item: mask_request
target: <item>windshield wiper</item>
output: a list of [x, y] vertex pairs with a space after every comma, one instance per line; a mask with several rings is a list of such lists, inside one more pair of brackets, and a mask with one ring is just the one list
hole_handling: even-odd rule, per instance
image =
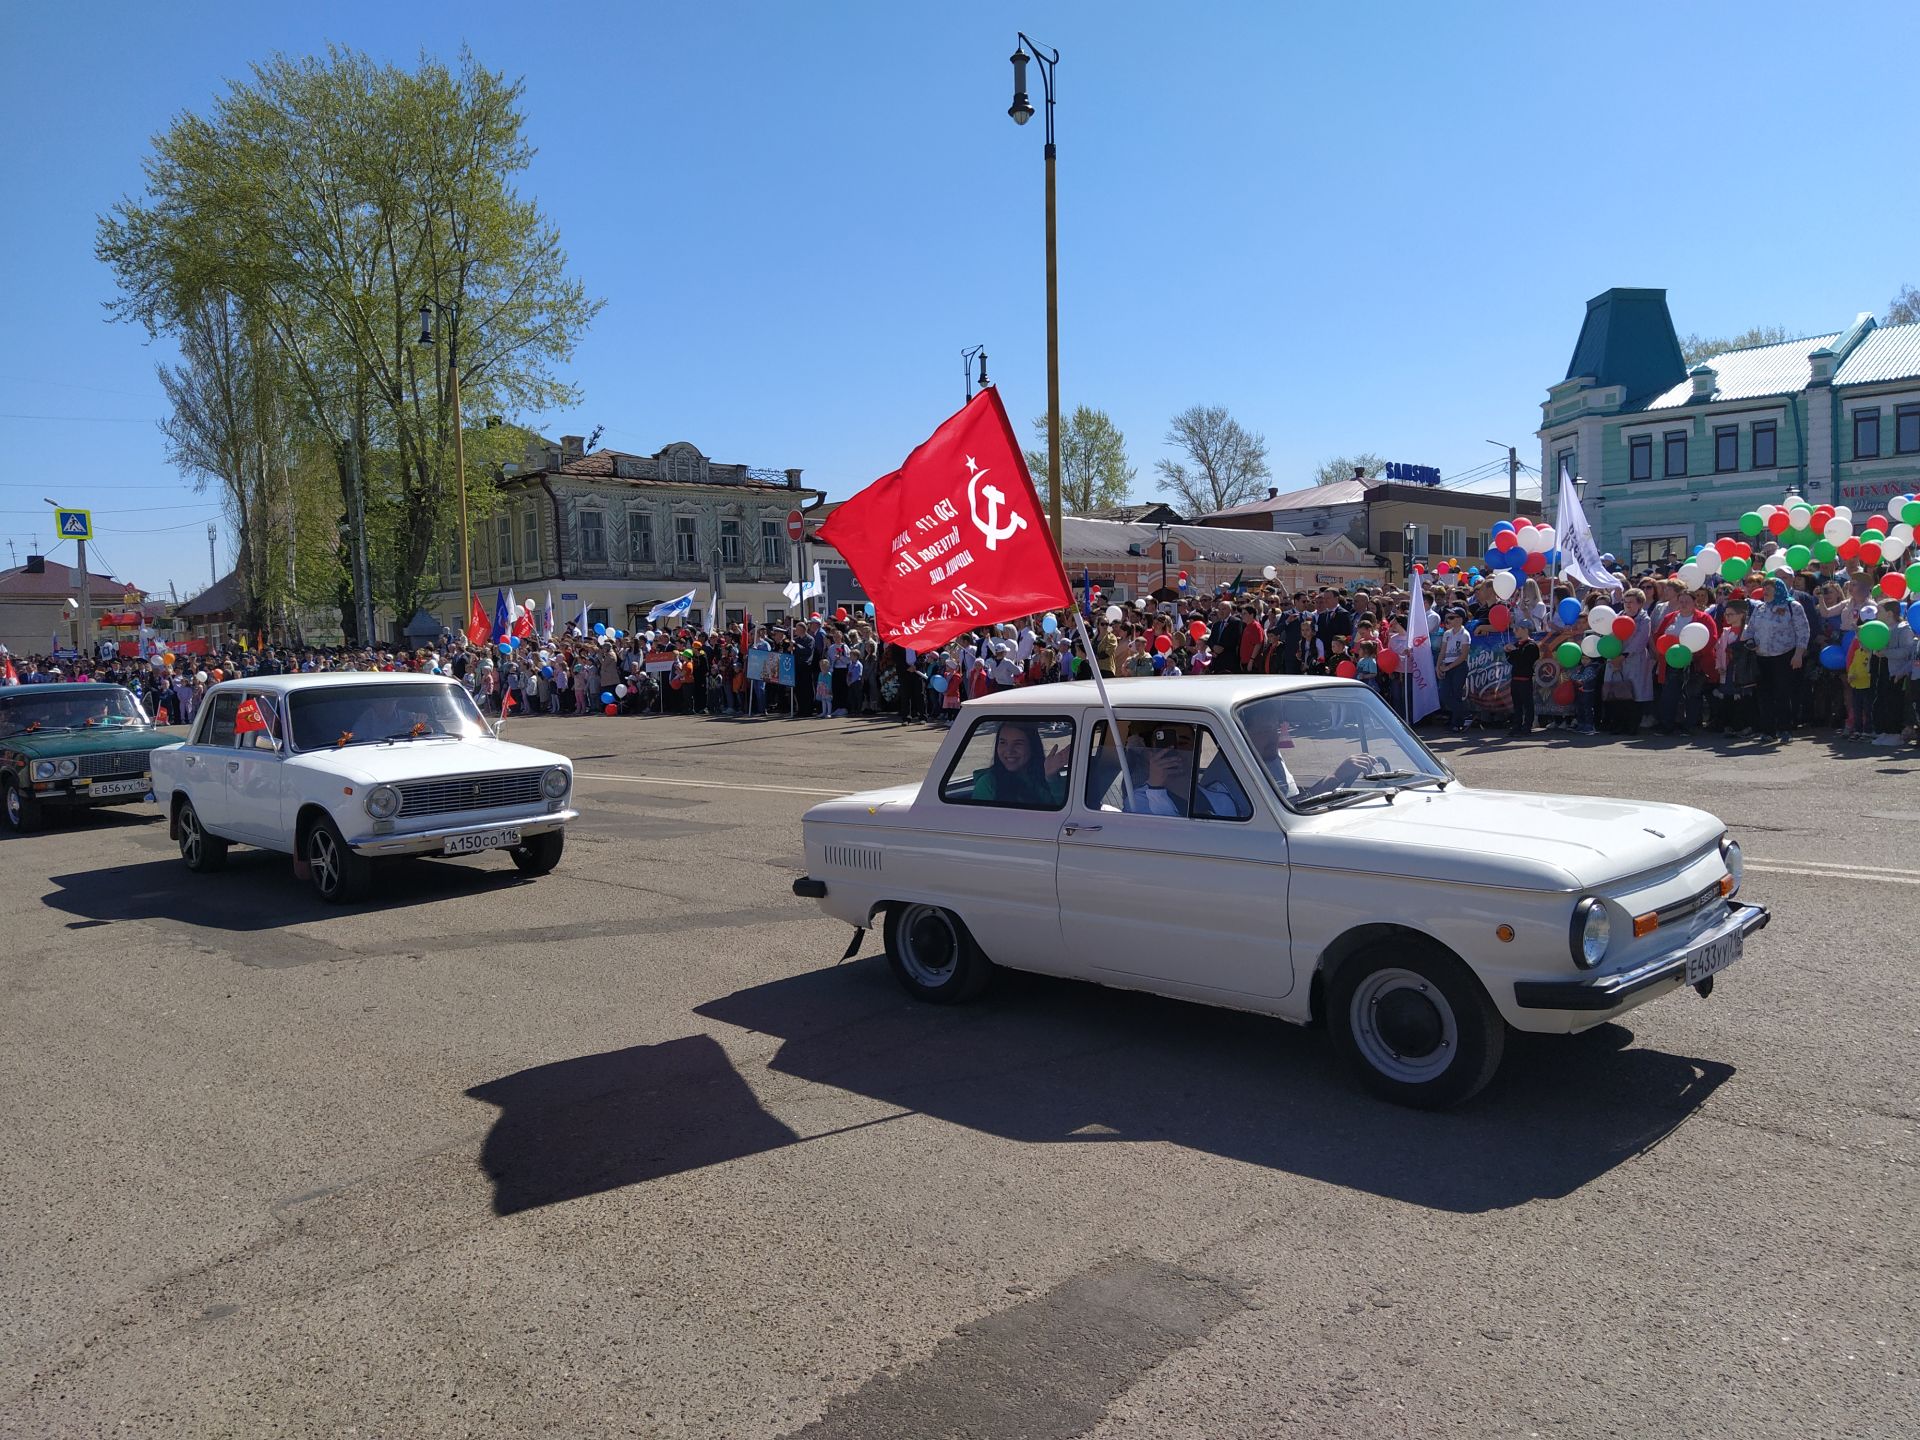
[[1408, 782], [1398, 788], [1411, 788], [1423, 784], [1434, 784], [1443, 790], [1450, 781], [1450, 777], [1433, 775], [1426, 772], [1399, 770], [1382, 772], [1358, 777], [1369, 782]]
[[1348, 786], [1324, 791], [1294, 801], [1294, 808], [1301, 811], [1326, 807], [1339, 808], [1362, 799], [1381, 795], [1381, 791]]

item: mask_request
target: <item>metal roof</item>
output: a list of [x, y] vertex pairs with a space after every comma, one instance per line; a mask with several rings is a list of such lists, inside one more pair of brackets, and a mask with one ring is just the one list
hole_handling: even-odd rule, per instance
[[1835, 374], [1834, 382], [1837, 386], [1884, 382], [1920, 376], [1920, 323], [1878, 326], [1867, 333], [1845, 358]]
[[1206, 518], [1280, 512], [1291, 510], [1313, 509], [1363, 503], [1368, 486], [1376, 482], [1353, 479], [1347, 479], [1250, 501], [1210, 513]]
[[[1716, 354], [1702, 361], [1716, 372], [1716, 386], [1710, 401], [1715, 404], [1804, 391], [1811, 379], [1810, 354], [1838, 339], [1841, 331], [1828, 334]], [[1690, 378], [1636, 405], [1629, 405], [1628, 410], [1655, 410], [1683, 407], [1692, 400], [1692, 382]]]
[[[1063, 557], [1069, 569], [1093, 560], [1155, 559], [1162, 528], [1156, 525], [1106, 521], [1077, 516], [1063, 516]], [[1293, 564], [1296, 544], [1304, 538], [1293, 532], [1228, 529], [1190, 525], [1171, 525], [1165, 528], [1168, 537], [1208, 556], [1230, 554], [1249, 566]], [[1129, 556], [1128, 545], [1141, 545], [1145, 556]]]

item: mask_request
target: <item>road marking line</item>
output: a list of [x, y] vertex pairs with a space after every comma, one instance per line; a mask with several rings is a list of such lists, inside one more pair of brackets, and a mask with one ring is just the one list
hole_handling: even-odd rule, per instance
[[714, 788], [726, 790], [791, 794], [839, 798], [856, 792], [831, 789], [705, 781], [648, 776], [618, 775], [578, 772], [576, 778], [581, 779], [611, 781], [619, 783], [650, 784], [696, 788]]
[[1807, 864], [1786, 864], [1750, 861], [1744, 863], [1748, 871], [1765, 874], [1798, 875], [1808, 878], [1852, 880], [1877, 883], [1920, 885], [1920, 876], [1911, 872], [1878, 870], [1862, 867], [1846, 867], [1834, 866], [1815, 868]]
[[1869, 874], [1879, 876], [1891, 875], [1920, 879], [1920, 870], [1881, 866], [1807, 860], [1787, 861], [1765, 856], [1757, 862], [1765, 865], [1784, 866], [1796, 869], [1808, 868], [1845, 873]]

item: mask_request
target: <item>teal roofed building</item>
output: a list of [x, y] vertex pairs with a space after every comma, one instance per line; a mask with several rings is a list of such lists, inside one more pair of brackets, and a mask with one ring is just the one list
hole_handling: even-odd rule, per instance
[[1812, 501], [1846, 505], [1862, 516], [1883, 507], [1889, 497], [1920, 488], [1920, 324], [1880, 325], [1866, 312], [1830, 333], [1712, 355], [1687, 367], [1662, 289], [1611, 289], [1590, 301], [1565, 379], [1549, 389], [1539, 436], [1547, 507], [1554, 507], [1563, 471], [1582, 481], [1583, 504], [1599, 544], [1636, 573], [1723, 535], [1737, 534], [1740, 514], [1794, 491]]

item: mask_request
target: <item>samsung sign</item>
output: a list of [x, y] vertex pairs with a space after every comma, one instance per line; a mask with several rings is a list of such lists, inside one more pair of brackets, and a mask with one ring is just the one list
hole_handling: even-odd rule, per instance
[[1441, 472], [1437, 467], [1405, 464], [1398, 462], [1387, 462], [1384, 473], [1387, 480], [1438, 486], [1441, 482]]

